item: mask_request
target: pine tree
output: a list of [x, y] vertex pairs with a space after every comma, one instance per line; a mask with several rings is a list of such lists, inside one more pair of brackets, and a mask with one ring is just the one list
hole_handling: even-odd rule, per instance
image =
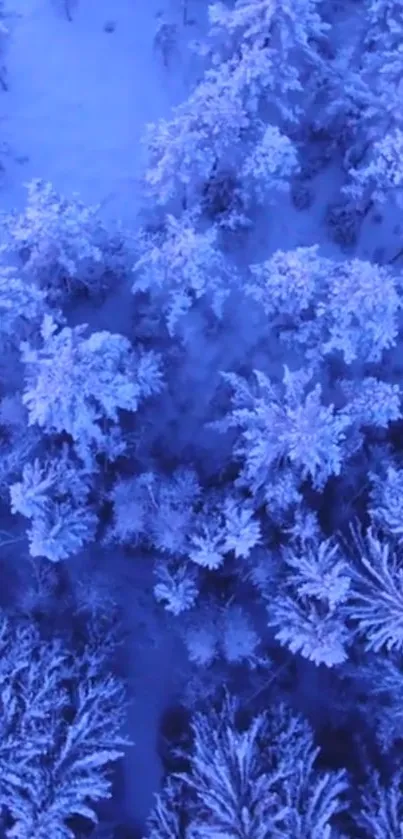
[[81, 816], [95, 823], [97, 819], [93, 804], [110, 796], [111, 782], [108, 768], [123, 755], [122, 747], [128, 742], [120, 735], [125, 703], [123, 687], [114, 677], [102, 674], [105, 667], [102, 654], [87, 649], [84, 654], [72, 656], [59, 640], [43, 641], [32, 623], [28, 625], [17, 624], [3, 617], [0, 624], [0, 644], [2, 664], [0, 678], [1, 731], [0, 760], [0, 806], [4, 808], [13, 824], [5, 834], [12, 839], [74, 839], [75, 834], [70, 826], [72, 817]]
[[378, 652], [383, 649], [389, 651], [403, 651], [403, 575], [402, 558], [399, 550], [393, 543], [382, 537], [372, 528], [368, 529], [364, 537], [358, 528], [352, 530], [351, 553], [354, 561], [351, 565], [352, 586], [350, 596], [345, 608], [349, 619], [356, 624], [359, 634], [363, 637], [366, 649]]
[[346, 789], [345, 772], [321, 772], [315, 765], [320, 751], [314, 747], [312, 733], [305, 722], [280, 705], [269, 713], [256, 716], [240, 729], [237, 717], [239, 705], [227, 694], [220, 710], [194, 716], [192, 726], [194, 739], [189, 771], [179, 776], [181, 782], [174, 792], [171, 786], [158, 797], [157, 808], [150, 821], [150, 839], [177, 838], [178, 823], [174, 816], [182, 811], [179, 802], [188, 804], [185, 834], [190, 839], [288, 839], [323, 839], [331, 836], [333, 816], [343, 809], [343, 795]]
[[7, 240], [6, 251], [16, 252], [22, 259], [23, 265], [22, 269], [29, 279], [42, 289], [51, 303], [60, 302], [81, 288], [99, 290], [102, 271], [100, 267], [102, 262], [108, 261], [107, 251], [112, 249], [113, 237], [109, 235], [100, 218], [98, 206], [86, 207], [75, 194], [70, 200], [59, 194], [51, 184], [39, 179], [35, 179], [27, 184], [27, 206], [22, 213], [3, 214], [2, 221]]
[[56, 459], [49, 459], [42, 465], [38, 458], [32, 463], [25, 464], [22, 474], [22, 480], [10, 486], [11, 508], [13, 513], [20, 513], [30, 520], [31, 524], [27, 534], [30, 547], [30, 556], [45, 556], [54, 563], [75, 553], [87, 542], [91, 541], [95, 535], [98, 522], [97, 516], [87, 502], [91, 486], [90, 476], [69, 455], [68, 447], [64, 446], [60, 457]]
[[336, 543], [316, 538], [302, 541], [296, 540], [283, 554], [288, 573], [276, 598], [267, 597], [268, 624], [277, 630], [275, 637], [286, 647], [319, 665], [323, 664], [330, 667], [343, 663], [347, 657], [347, 647], [352, 641], [345, 622], [344, 612], [340, 607], [347, 601], [350, 590], [351, 576], [349, 566]]
[[171, 215], [166, 216], [163, 233], [151, 235], [142, 231], [138, 238], [139, 258], [134, 267], [136, 278], [132, 288], [133, 293], [148, 291], [152, 298], [157, 298], [158, 305], [165, 313], [168, 329], [171, 335], [175, 332], [177, 321], [190, 310], [193, 304], [205, 296], [217, 317], [221, 317], [223, 305], [236, 281], [236, 270], [225, 258], [218, 246], [218, 229], [214, 226], [198, 230], [197, 225], [198, 219], [193, 215], [185, 213], [178, 219]]
[[152, 352], [136, 354], [127, 338], [104, 331], [93, 333], [87, 338], [82, 336], [87, 326], [63, 327], [59, 332], [51, 316], [45, 316], [41, 329], [42, 347], [37, 349], [26, 342], [21, 344], [22, 359], [25, 366], [26, 387], [22, 400], [28, 409], [30, 425], [37, 424], [48, 434], [65, 432], [73, 439], [76, 452], [91, 469], [94, 454], [105, 447], [109, 429], [118, 424], [120, 410], [136, 412], [141, 400], [161, 389], [161, 372], [158, 359]]
[[225, 379], [233, 390], [233, 410], [222, 420], [214, 424], [221, 432], [233, 427], [240, 431], [235, 447], [235, 453], [242, 463], [241, 482], [248, 487], [254, 494], [270, 485], [284, 466], [291, 465], [301, 481], [309, 477], [315, 487], [322, 488], [330, 476], [340, 474], [343, 457], [343, 445], [350, 422], [349, 418], [340, 413], [335, 412], [334, 405], [325, 405], [321, 398], [322, 389], [319, 384], [309, 387], [313, 374], [308, 370], [302, 369], [292, 372], [285, 366], [282, 386], [274, 383], [262, 371], [254, 371], [254, 380], [250, 383], [235, 374], [223, 374]]

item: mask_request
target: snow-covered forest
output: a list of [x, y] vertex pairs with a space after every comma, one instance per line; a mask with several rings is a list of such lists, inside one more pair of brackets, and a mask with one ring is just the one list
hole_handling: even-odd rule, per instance
[[402, 839], [403, 811], [403, 0], [225, 0], [1, 0], [0, 5], [0, 513], [0, 839]]

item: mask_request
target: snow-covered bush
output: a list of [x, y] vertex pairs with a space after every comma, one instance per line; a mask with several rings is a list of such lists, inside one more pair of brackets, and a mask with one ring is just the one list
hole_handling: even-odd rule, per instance
[[178, 468], [169, 477], [150, 472], [117, 482], [110, 495], [114, 509], [114, 522], [106, 541], [115, 540], [128, 544], [150, 544], [159, 552], [175, 560], [181, 559], [184, 564], [172, 573], [161, 564], [160, 570], [161, 582], [156, 588], [157, 598], [169, 602], [173, 596], [176, 606], [166, 607], [171, 611], [181, 610], [182, 597], [194, 597], [194, 567], [191, 572], [186, 565], [188, 560], [201, 568], [215, 570], [223, 564], [227, 554], [232, 553], [238, 558], [246, 558], [260, 539], [260, 526], [253, 514], [253, 508], [248, 501], [235, 495], [202, 492], [196, 472], [186, 468]]
[[260, 638], [254, 627], [250, 616], [241, 606], [231, 603], [221, 608], [214, 604], [202, 606], [188, 616], [183, 634], [183, 638], [190, 661], [199, 666], [206, 667], [219, 659], [230, 665], [238, 665], [242, 664], [254, 668], [260, 660], [257, 650], [260, 644]]
[[257, 649], [260, 643], [260, 638], [253, 625], [249, 615], [241, 606], [234, 604], [230, 604], [224, 608], [220, 623], [220, 646], [224, 660], [230, 664], [254, 666], [258, 661]]
[[[161, 795], [157, 801], [159, 821], [152, 815], [150, 839], [165, 839], [176, 836], [174, 814], [170, 813], [176, 802], [187, 801], [188, 835], [197, 839], [210, 839], [214, 836], [229, 839], [285, 839], [290, 836], [313, 839], [323, 839], [331, 836], [333, 816], [344, 808], [342, 798], [347, 786], [344, 772], [320, 772], [315, 765], [320, 751], [314, 747], [313, 737], [308, 725], [300, 718], [292, 715], [284, 706], [275, 707], [271, 713], [257, 716], [241, 729], [237, 721], [238, 704], [227, 695], [220, 711], [195, 715], [192, 724], [194, 738], [189, 771], [180, 775], [181, 783], [175, 795]], [[173, 825], [173, 833], [166, 832], [168, 825]]]
[[71, 826], [71, 818], [81, 816], [95, 823], [98, 819], [93, 805], [111, 795], [110, 766], [123, 755], [122, 746], [128, 743], [120, 735], [126, 700], [122, 686], [113, 676], [104, 675], [105, 664], [100, 655], [88, 649], [82, 654], [72, 654], [59, 640], [43, 641], [32, 624], [17, 624], [3, 617], [0, 623], [0, 647], [2, 664], [0, 678], [1, 736], [0, 741], [0, 805], [8, 815], [9, 825], [5, 835], [11, 839], [74, 839], [75, 834]]
[[184, 213], [179, 220], [167, 214], [163, 232], [152, 235], [142, 231], [138, 237], [139, 258], [134, 267], [136, 278], [132, 287], [133, 293], [148, 291], [152, 297], [159, 297], [159, 306], [165, 312], [169, 333], [174, 334], [178, 319], [190, 310], [194, 302], [205, 296], [217, 317], [221, 317], [223, 305], [234, 282], [235, 268], [228, 263], [218, 247], [218, 230], [213, 226], [201, 231], [197, 229], [197, 217]]
[[92, 485], [89, 476], [70, 456], [66, 445], [58, 459], [49, 459], [42, 465], [38, 458], [32, 463], [25, 464], [22, 473], [22, 480], [10, 486], [11, 509], [14, 514], [20, 513], [32, 522], [27, 533], [31, 556], [44, 556], [54, 562], [64, 559], [78, 551], [86, 543], [94, 538], [98, 522], [96, 514], [88, 505], [87, 500]]
[[65, 297], [83, 289], [96, 292], [101, 289], [108, 265], [113, 259], [113, 250], [119, 247], [117, 242], [107, 231], [100, 219], [98, 206], [86, 207], [75, 194], [71, 199], [61, 196], [50, 183], [37, 179], [27, 184], [28, 194], [26, 210], [20, 214], [3, 215], [3, 226], [7, 236], [7, 249], [16, 251], [21, 258], [24, 272], [43, 289], [50, 301], [63, 301]]
[[20, 345], [26, 383], [23, 400], [28, 409], [29, 425], [38, 424], [46, 434], [67, 432], [73, 440], [76, 451], [87, 465], [93, 464], [93, 455], [106, 449], [109, 430], [119, 423], [119, 410], [137, 411], [140, 401], [160, 390], [162, 385], [159, 360], [152, 352], [136, 353], [127, 338], [105, 331], [92, 333], [87, 339], [83, 336], [86, 326], [65, 327], [59, 331], [51, 316], [45, 316], [41, 329], [42, 347], [38, 348], [24, 342]]
[[150, 472], [143, 473], [135, 477], [118, 481], [110, 494], [114, 510], [114, 520], [109, 538], [125, 543], [134, 543], [142, 539], [146, 540], [159, 550], [173, 556], [184, 556], [186, 552], [186, 540], [191, 531], [194, 514], [194, 506], [200, 497], [201, 489], [196, 472], [191, 469], [179, 468], [169, 477]]
[[289, 570], [284, 587], [274, 599], [267, 598], [268, 625], [276, 629], [276, 638], [294, 653], [298, 653], [318, 665], [323, 664], [329, 668], [342, 663], [347, 659], [347, 646], [352, 640], [346, 626], [343, 612], [338, 607], [348, 599], [351, 580], [348, 564], [342, 555], [338, 546], [330, 540], [320, 541], [307, 540], [286, 550], [284, 554], [285, 563]]

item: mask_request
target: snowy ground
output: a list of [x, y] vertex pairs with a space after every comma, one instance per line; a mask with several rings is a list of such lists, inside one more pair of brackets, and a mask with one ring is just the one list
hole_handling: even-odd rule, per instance
[[[170, 103], [181, 97], [184, 90], [185, 63], [177, 53], [174, 57], [176, 72], [167, 71], [153, 45], [157, 14], [161, 7], [160, 0], [74, 0], [71, 23], [66, 19], [64, 3], [72, 0], [8, 0], [8, 7], [14, 11], [6, 20], [10, 35], [6, 58], [10, 90], [0, 97], [1, 139], [6, 146], [5, 169], [1, 199], [2, 210], [24, 202], [23, 183], [37, 176], [50, 180], [58, 190], [67, 194], [77, 190], [86, 203], [104, 202], [106, 216], [128, 222], [133, 220], [139, 207], [138, 182], [141, 160], [140, 140], [144, 124], [167, 113]], [[174, 9], [167, 11], [167, 20], [174, 20], [178, 15]], [[107, 24], [114, 26], [114, 31], [104, 31]]]

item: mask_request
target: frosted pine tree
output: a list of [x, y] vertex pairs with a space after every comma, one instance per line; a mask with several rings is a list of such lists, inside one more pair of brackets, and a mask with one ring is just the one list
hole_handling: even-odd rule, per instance
[[269, 487], [286, 465], [292, 465], [301, 481], [309, 477], [315, 487], [322, 488], [330, 476], [339, 474], [344, 456], [343, 445], [350, 422], [349, 418], [335, 411], [334, 405], [325, 405], [322, 400], [322, 390], [319, 384], [311, 385], [312, 373], [308, 370], [291, 371], [285, 366], [282, 385], [272, 381], [262, 371], [254, 371], [254, 377], [250, 382], [233, 374], [222, 374], [233, 391], [232, 410], [224, 419], [214, 424], [218, 431], [225, 431], [231, 427], [239, 430], [234, 452], [243, 465], [239, 481], [255, 494], [259, 491], [265, 492], [265, 484]]
[[114, 509], [114, 522], [107, 539], [127, 543], [139, 543], [143, 541], [148, 545], [152, 545], [159, 551], [175, 557], [187, 555], [187, 540], [193, 528], [194, 506], [198, 501], [201, 492], [196, 473], [192, 469], [178, 468], [170, 477], [152, 472], [143, 473], [135, 477], [118, 481], [110, 494]]
[[391, 128], [403, 127], [401, 107], [402, 86], [401, 67], [403, 52], [403, 17], [401, 5], [395, 0], [366, 0], [366, 27], [362, 64], [362, 71], [372, 95], [366, 115], [369, 126], [369, 137], [372, 141], [380, 138]]
[[370, 527], [364, 536], [359, 529], [353, 527], [350, 548], [352, 558], [351, 569], [352, 582], [350, 595], [346, 607], [346, 613], [350, 620], [357, 626], [358, 632], [364, 639], [366, 649], [378, 652], [382, 650], [402, 652], [403, 648], [403, 559], [400, 548]]
[[240, 606], [235, 604], [229, 604], [222, 611], [220, 617], [218, 626], [219, 632], [219, 643], [221, 655], [228, 664], [233, 665], [241, 665], [255, 667], [259, 661], [258, 649], [260, 645], [260, 638], [247, 611]]
[[302, 543], [298, 540], [283, 553], [288, 573], [276, 598], [267, 597], [268, 624], [276, 630], [276, 638], [294, 653], [299, 653], [316, 664], [331, 667], [343, 663], [347, 657], [347, 648], [352, 639], [348, 631], [342, 606], [347, 600], [350, 592], [351, 576], [349, 566], [344, 558], [338, 545], [329, 540], [308, 539]]
[[30, 520], [30, 526], [27, 533], [31, 556], [44, 556], [55, 562], [74, 554], [87, 542], [91, 541], [95, 534], [98, 522], [96, 514], [87, 503], [91, 485], [90, 477], [69, 454], [67, 445], [65, 446], [60, 457], [56, 459], [49, 459], [42, 465], [38, 459], [24, 466], [21, 480], [10, 486], [11, 509], [14, 514], [20, 513]]
[[185, 804], [182, 794], [182, 785], [175, 779], [169, 777], [162, 791], [156, 794], [154, 807], [147, 821], [147, 833], [148, 839], [187, 839], [187, 832], [184, 826], [186, 819]]
[[98, 524], [97, 515], [89, 508], [84, 509], [76, 507], [74, 503], [69, 501], [61, 502], [50, 501], [42, 515], [34, 518], [27, 532], [29, 547], [31, 556], [44, 556], [53, 562], [63, 560], [76, 553], [86, 544], [94, 540]]
[[316, 314], [324, 320], [327, 327], [323, 349], [324, 355], [339, 351], [347, 365], [358, 359], [367, 362], [379, 362], [384, 351], [395, 345], [398, 333], [398, 320], [403, 300], [400, 284], [390, 269], [362, 260], [354, 259], [345, 263], [329, 262], [328, 289], [327, 299], [317, 303]]
[[199, 666], [206, 667], [219, 659], [228, 665], [235, 666], [242, 664], [252, 668], [256, 667], [262, 660], [258, 649], [260, 645], [260, 637], [247, 610], [234, 603], [230, 602], [221, 608], [214, 602], [201, 602], [200, 606], [188, 614], [183, 625], [183, 638], [190, 661]]
[[389, 424], [400, 419], [402, 412], [401, 390], [398, 384], [392, 384], [369, 376], [356, 381], [352, 380], [340, 380], [340, 389], [347, 401], [343, 411], [357, 427], [364, 427], [373, 426], [379, 429], [387, 429]]
[[311, 77], [321, 72], [322, 60], [317, 46], [325, 37], [329, 27], [320, 17], [320, 4], [315, 0], [299, 0], [293, 3], [282, 0], [238, 0], [232, 8], [220, 2], [212, 4], [209, 9], [211, 27], [210, 32], [215, 48], [215, 61], [226, 60], [233, 65], [234, 85], [241, 88], [248, 101], [249, 107], [258, 105], [262, 96], [278, 109], [279, 115], [287, 120], [295, 120], [299, 112], [298, 100], [304, 88], [302, 81], [305, 71], [309, 68]]
[[[403, 127], [401, 103], [403, 88], [401, 69], [403, 50], [403, 17], [400, 4], [394, 0], [368, 0], [363, 8], [364, 12], [361, 39], [355, 51], [355, 58], [348, 72], [344, 72], [344, 90], [348, 91], [355, 107], [355, 122], [353, 136], [356, 142], [345, 158], [350, 180], [344, 191], [361, 212], [367, 210], [373, 201], [382, 202], [390, 198], [401, 204], [401, 169], [399, 157], [402, 145], [401, 134]], [[342, 92], [339, 98], [339, 108], [343, 97]]]
[[[189, 771], [180, 776], [182, 783], [176, 795], [162, 795], [158, 800], [158, 814], [152, 815], [150, 839], [166, 839], [177, 836], [173, 816], [176, 811], [175, 801], [188, 801], [186, 836], [197, 839], [285, 839], [292, 836], [296, 839], [321, 839], [332, 836], [332, 817], [343, 809], [343, 796], [347, 786], [344, 772], [321, 772], [315, 765], [320, 751], [314, 747], [312, 732], [302, 719], [293, 715], [283, 706], [275, 707], [271, 714], [262, 714], [254, 717], [241, 729], [236, 718], [239, 705], [227, 695], [220, 711], [195, 715], [192, 724], [194, 738]], [[167, 825], [172, 825], [173, 833], [167, 833]]]
[[343, 192], [363, 211], [374, 203], [383, 204], [389, 200], [395, 202], [399, 208], [403, 207], [403, 166], [402, 162], [403, 146], [403, 130], [396, 126], [371, 145], [371, 153], [364, 164], [359, 167], [352, 167], [349, 171], [350, 182], [343, 188]]
[[3, 214], [2, 222], [7, 241], [6, 250], [18, 253], [22, 262], [22, 269], [28, 278], [44, 290], [50, 302], [61, 302], [68, 296], [81, 289], [99, 290], [103, 264], [110, 259], [113, 239], [104, 226], [99, 215], [99, 206], [86, 207], [75, 194], [69, 199], [59, 194], [51, 184], [36, 178], [27, 184], [27, 205], [22, 213]]
[[261, 541], [261, 532], [260, 523], [254, 515], [253, 505], [234, 494], [225, 498], [223, 507], [224, 527], [225, 538], [224, 549], [227, 552], [233, 552], [236, 558], [240, 558], [244, 559], [248, 558], [252, 551]]
[[388, 266], [380, 266], [364, 260], [355, 259], [339, 262], [320, 256], [317, 246], [285, 252], [277, 250], [265, 263], [250, 265], [250, 276], [245, 287], [246, 294], [259, 303], [268, 319], [269, 328], [274, 329], [284, 343], [301, 349], [310, 363], [321, 364], [325, 356], [340, 352], [346, 366], [359, 359], [365, 362], [379, 361], [384, 351], [394, 347], [398, 334], [399, 314], [403, 302], [401, 284]]
[[229, 68], [224, 65], [220, 68], [209, 70], [186, 101], [174, 109], [171, 121], [163, 119], [148, 126], [144, 140], [148, 155], [148, 164], [144, 177], [146, 191], [149, 197], [161, 204], [167, 204], [176, 197], [181, 197], [185, 206], [197, 205], [204, 186], [214, 172], [215, 166], [225, 160], [226, 165], [233, 166], [239, 155], [245, 132], [249, 127], [249, 119], [240, 96], [233, 86]]
[[142, 399], [159, 391], [162, 385], [159, 361], [153, 353], [136, 354], [127, 338], [104, 331], [91, 334], [87, 339], [83, 336], [86, 326], [64, 327], [60, 332], [50, 316], [45, 316], [41, 329], [42, 347], [37, 348], [26, 343], [21, 343], [21, 354], [25, 369], [26, 385], [23, 400], [28, 409], [30, 425], [37, 424], [48, 434], [65, 432], [72, 438], [76, 451], [90, 469], [95, 454], [104, 447], [109, 428], [118, 426], [120, 410], [136, 412]]
[[354, 820], [358, 828], [365, 831], [365, 835], [370, 836], [374, 839], [393, 839], [401, 834], [403, 821], [402, 791], [403, 779], [401, 768], [393, 773], [390, 781], [385, 785], [378, 774], [374, 772], [367, 783], [362, 792], [359, 810], [354, 813]]
[[136, 278], [132, 288], [133, 293], [148, 291], [165, 313], [168, 329], [171, 335], [175, 332], [178, 320], [189, 311], [194, 304], [204, 296], [207, 300], [217, 317], [221, 317], [224, 302], [229, 294], [231, 285], [235, 283], [236, 271], [227, 261], [218, 246], [218, 231], [213, 225], [207, 229], [197, 229], [197, 218], [184, 213], [179, 220], [170, 214], [166, 216], [163, 232], [152, 235], [142, 232], [138, 238], [139, 258], [134, 267]]
[[2, 665], [0, 677], [1, 733], [0, 760], [0, 804], [5, 810], [12, 824], [5, 834], [11, 839], [75, 839], [70, 819], [79, 815], [95, 823], [97, 819], [94, 804], [111, 795], [110, 766], [123, 755], [122, 749], [128, 742], [121, 736], [122, 718], [126, 707], [123, 686], [111, 676], [104, 675], [105, 663], [101, 654], [87, 649], [81, 657], [76, 651], [73, 658], [59, 641], [42, 641], [31, 622], [28, 626], [16, 625], [3, 617], [0, 624], [0, 645]]
[[372, 520], [376, 526], [381, 527], [384, 533], [396, 538], [399, 543], [403, 541], [403, 468], [396, 469], [391, 463], [381, 474], [371, 474], [372, 486], [370, 497], [371, 501], [371, 505], [369, 509]]
[[392, 131], [403, 127], [401, 106], [402, 86], [401, 70], [402, 50], [403, 20], [400, 3], [395, 0], [368, 0], [361, 6], [360, 13], [355, 16], [348, 39], [339, 45], [335, 57], [329, 61], [325, 87], [326, 99], [317, 110], [314, 124], [316, 128], [325, 130], [331, 134], [344, 155], [345, 168], [354, 174], [354, 169], [362, 163], [368, 164], [372, 161], [372, 147]]
[[[322, 64], [316, 44], [324, 37], [327, 27], [321, 20], [316, 8], [316, 0], [298, 0], [298, 5], [270, 0], [236, 3], [233, 10], [222, 4], [213, 4], [209, 10], [212, 26], [210, 35], [216, 45], [211, 52], [212, 63], [186, 102], [175, 108], [173, 118], [149, 126], [145, 141], [148, 151], [148, 167], [145, 174], [145, 182], [149, 195], [159, 203], [166, 204], [177, 196], [182, 196], [186, 206], [197, 204], [204, 185], [211, 179], [217, 165], [220, 170], [224, 165], [237, 176], [245, 154], [249, 155], [245, 173], [246, 181], [267, 163], [270, 176], [265, 172], [265, 179], [277, 186], [294, 161], [290, 159], [296, 154], [284, 137], [282, 163], [279, 167], [279, 141], [275, 148], [270, 130], [261, 137], [256, 130], [256, 118], [259, 114], [261, 102], [274, 104], [281, 118], [292, 122], [300, 111], [296, 101], [304, 89], [299, 75], [302, 66], [309, 78], [319, 71]], [[275, 151], [278, 161], [273, 170]], [[210, 48], [204, 47], [201, 52], [208, 53]]]

